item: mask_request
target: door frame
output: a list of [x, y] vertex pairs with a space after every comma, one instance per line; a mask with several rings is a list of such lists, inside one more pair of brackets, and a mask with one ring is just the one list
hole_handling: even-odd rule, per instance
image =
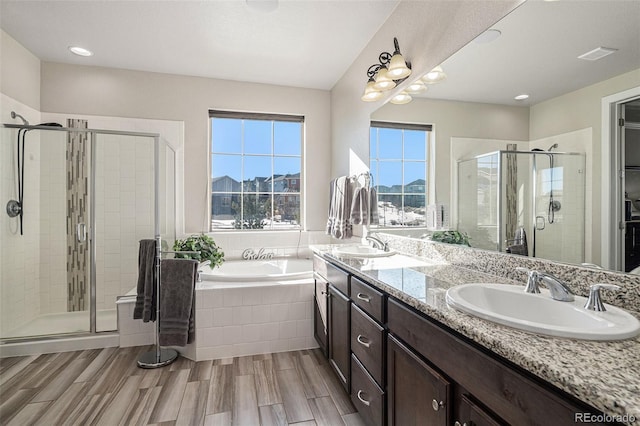
[[601, 247], [601, 266], [606, 269], [616, 269], [620, 270], [624, 254], [622, 248], [623, 241], [622, 234], [618, 228], [619, 222], [623, 216], [623, 209], [624, 191], [622, 187], [622, 180], [619, 173], [622, 169], [621, 159], [622, 149], [618, 121], [620, 117], [620, 105], [640, 97], [640, 86], [601, 98], [601, 116], [602, 120], [601, 133]]

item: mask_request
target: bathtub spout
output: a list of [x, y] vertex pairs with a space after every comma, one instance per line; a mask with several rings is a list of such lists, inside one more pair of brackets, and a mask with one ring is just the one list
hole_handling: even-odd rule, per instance
[[201, 271], [202, 273], [202, 268], [206, 266], [210, 266], [212, 261], [208, 260], [203, 261], [205, 262], [201, 262], [198, 264], [198, 268], [196, 278], [196, 282], [202, 282]]

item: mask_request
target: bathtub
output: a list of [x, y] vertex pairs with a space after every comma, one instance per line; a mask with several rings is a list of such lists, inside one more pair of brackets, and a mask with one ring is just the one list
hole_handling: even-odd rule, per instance
[[197, 288], [212, 288], [212, 284], [206, 282], [244, 283], [262, 283], [290, 281], [309, 279], [313, 277], [313, 265], [312, 260], [308, 259], [284, 258], [267, 260], [237, 260], [225, 261], [220, 267], [214, 268], [207, 266], [201, 269], [200, 277], [202, 281]]
[[[182, 355], [195, 361], [199, 361], [295, 350], [309, 349], [319, 347], [313, 336], [313, 306], [314, 284], [311, 260], [282, 258], [270, 260], [228, 260], [219, 268], [202, 267], [201, 282], [197, 282], [195, 296], [195, 315], [196, 337], [194, 342], [183, 348], [177, 348]], [[126, 296], [119, 301], [120, 346], [131, 346], [152, 343], [154, 334], [153, 324], [131, 319], [136, 296]]]

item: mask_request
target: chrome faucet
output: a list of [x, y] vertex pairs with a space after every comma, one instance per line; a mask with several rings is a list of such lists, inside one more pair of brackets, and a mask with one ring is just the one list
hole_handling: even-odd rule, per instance
[[372, 242], [374, 247], [384, 251], [389, 251], [388, 243], [383, 241], [379, 238], [372, 235], [367, 235], [364, 240], [370, 241]]
[[198, 282], [202, 282], [202, 279], [201, 274], [202, 270], [201, 268], [205, 266], [209, 266], [211, 265], [211, 261], [210, 260], [206, 260], [204, 261], [199, 263], [198, 266], [196, 280]]
[[530, 293], [540, 293], [539, 284], [542, 283], [549, 289], [552, 299], [565, 302], [570, 302], [574, 300], [574, 295], [565, 283], [564, 283], [558, 278], [550, 274], [520, 267], [515, 268], [520, 272], [525, 272], [529, 275], [525, 289], [525, 292]]

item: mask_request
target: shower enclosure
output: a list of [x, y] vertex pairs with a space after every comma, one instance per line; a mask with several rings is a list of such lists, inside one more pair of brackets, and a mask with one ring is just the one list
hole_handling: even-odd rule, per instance
[[0, 144], [1, 201], [7, 205], [7, 213], [2, 213], [0, 224], [0, 342], [4, 343], [32, 338], [86, 335], [117, 330], [116, 298], [127, 293], [136, 287], [138, 265], [138, 240], [161, 235], [164, 240], [175, 240], [175, 154], [172, 148], [156, 134], [88, 129], [85, 120], [70, 120], [67, 127], [36, 126], [9, 124], [3, 125]]
[[474, 247], [572, 263], [584, 262], [585, 240], [585, 158], [583, 154], [545, 151], [496, 151], [458, 162], [458, 230], [469, 234]]

